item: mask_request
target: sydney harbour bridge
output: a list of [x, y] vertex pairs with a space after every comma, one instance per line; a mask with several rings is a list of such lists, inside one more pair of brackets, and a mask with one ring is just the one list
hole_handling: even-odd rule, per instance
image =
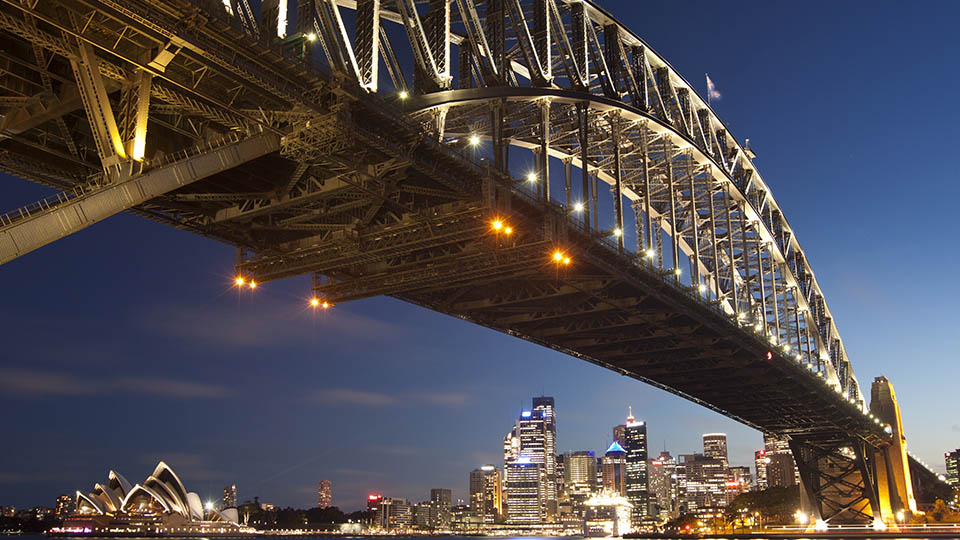
[[687, 81], [639, 37], [594, 2], [583, 0], [288, 0], [131, 0], [0, 0], [0, 171], [56, 189], [55, 195], [0, 215], [0, 265], [122, 211], [236, 246], [238, 283], [250, 285], [310, 273], [317, 307], [385, 294], [543, 345], [680, 395], [759, 430], [788, 439], [800, 471], [803, 511], [817, 523], [892, 524], [941, 487], [934, 474], [907, 455], [896, 400], [886, 379], [875, 380], [868, 406], [831, 313], [802, 248], [746, 147], [738, 142]]

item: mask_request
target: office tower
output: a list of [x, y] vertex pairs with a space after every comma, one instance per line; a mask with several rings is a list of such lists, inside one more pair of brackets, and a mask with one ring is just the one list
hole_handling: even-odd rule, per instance
[[451, 521], [452, 493], [450, 489], [440, 488], [434, 488], [430, 490], [430, 506], [433, 510], [429, 522], [430, 526], [434, 528], [439, 528], [448, 527]]
[[57, 497], [56, 501], [55, 512], [57, 516], [65, 517], [74, 512], [75, 506], [75, 497], [68, 494], [64, 494]]
[[526, 456], [522, 456], [509, 463], [505, 463], [505, 486], [507, 509], [507, 523], [515, 525], [541, 524], [545, 518], [545, 494], [543, 490], [545, 483], [543, 477], [545, 466], [541, 463], [533, 462], [531, 458]]
[[383, 498], [381, 494], [369, 494], [367, 501], [367, 511], [377, 511], [379, 507], [380, 502]]
[[756, 484], [757, 490], [764, 490], [768, 488], [767, 473], [767, 465], [771, 462], [770, 458], [766, 456], [766, 449], [762, 449], [755, 452], [755, 462]]
[[655, 459], [648, 460], [648, 490], [652, 511], [650, 515], [663, 519], [675, 516], [676, 486], [676, 462], [669, 452], [664, 451]]
[[624, 432], [624, 441], [621, 445], [626, 452], [625, 487], [626, 491], [625, 496], [632, 506], [631, 518], [635, 527], [649, 514], [648, 474], [647, 469], [648, 450], [647, 445], [647, 427], [644, 422], [636, 420], [632, 414], [632, 407], [629, 407]]
[[684, 498], [685, 511], [689, 513], [701, 513], [707, 510], [726, 506], [726, 496], [727, 468], [720, 459], [711, 458], [702, 454], [680, 455], [680, 462], [682, 466]]
[[[513, 429], [504, 439], [504, 467], [509, 477], [509, 465], [523, 460], [531, 464], [540, 465], [538, 495], [542, 508], [539, 514], [545, 517], [556, 514], [557, 496], [556, 438], [556, 418], [553, 397], [533, 397], [533, 410], [523, 411]], [[514, 477], [525, 476], [530, 467], [521, 467], [514, 471]], [[512, 496], [509, 480], [506, 485], [508, 505]], [[522, 468], [524, 474], [520, 474]]]
[[703, 435], [703, 446], [704, 450], [703, 455], [709, 458], [717, 459], [721, 461], [724, 467], [728, 467], [727, 437], [725, 433], [709, 433]]
[[379, 500], [378, 508], [375, 523], [380, 529], [388, 530], [406, 529], [413, 525], [414, 508], [407, 499], [399, 498], [384, 497]]
[[593, 451], [579, 451], [575, 452], [569, 452], [564, 455], [564, 480], [565, 490], [567, 494], [580, 493], [588, 493], [596, 491], [597, 481], [597, 461]]
[[946, 472], [945, 478], [948, 484], [956, 488], [960, 487], [960, 449], [957, 449], [952, 452], [944, 453], [945, 458]]
[[328, 480], [321, 480], [318, 485], [317, 498], [317, 508], [324, 509], [330, 507], [332, 500], [332, 483]]
[[799, 473], [790, 450], [788, 441], [768, 434], [764, 434], [766, 472], [766, 488], [779, 487], [789, 487], [799, 483]]
[[471, 510], [477, 515], [482, 517], [484, 523], [489, 524], [499, 521], [503, 511], [502, 499], [503, 499], [501, 474], [499, 469], [492, 465], [485, 465], [471, 472], [469, 476], [470, 502]]
[[236, 484], [224, 487], [223, 491], [222, 504], [222, 508], [235, 508], [237, 505], [237, 489]]
[[607, 450], [602, 458], [602, 476], [603, 480], [602, 485], [604, 490], [624, 496], [626, 493], [626, 452], [615, 440]]
[[612, 431], [613, 441], [623, 446], [625, 442], [625, 435], [626, 425], [622, 424], [613, 427]]
[[728, 468], [728, 480], [726, 484], [726, 502], [728, 505], [738, 496], [749, 491], [751, 486], [752, 478], [750, 467], [746, 466], [732, 466]]
[[557, 480], [556, 457], [557, 453], [556, 440], [556, 418], [554, 397], [533, 397], [533, 414], [539, 414], [543, 422], [543, 451], [544, 475], [545, 511], [547, 516], [552, 516], [556, 514], [557, 490]]

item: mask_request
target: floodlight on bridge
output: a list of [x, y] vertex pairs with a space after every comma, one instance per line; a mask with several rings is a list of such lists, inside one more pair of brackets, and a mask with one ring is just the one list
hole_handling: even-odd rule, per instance
[[579, 212], [583, 212], [585, 207], [583, 203], [581, 202], [576, 202], [574, 206], [574, 211]]
[[315, 298], [311, 298], [309, 302], [311, 307], [317, 307], [320, 305], [320, 301], [318, 298], [314, 297]]
[[495, 231], [499, 231], [503, 228], [503, 224], [502, 221], [498, 220], [494, 220], [492, 223], [492, 227]]
[[238, 287], [242, 287], [245, 283], [245, 279], [241, 276], [237, 276], [234, 282]]
[[535, 173], [531, 172], [527, 174], [526, 179], [527, 181], [532, 183], [537, 181], [537, 176]]
[[622, 236], [622, 229], [618, 228], [615, 228], [613, 231], [613, 235], [616, 237], [618, 237]]
[[478, 135], [474, 134], [469, 137], [468, 141], [471, 147], [472, 146], [478, 146], [480, 142], [480, 138]]
[[256, 289], [257, 285], [256, 281], [252, 280], [249, 283], [249, 288], [252, 289]]
[[409, 97], [409, 93], [405, 90], [401, 90], [398, 94], [398, 97], [402, 100], [404, 100], [408, 98]]

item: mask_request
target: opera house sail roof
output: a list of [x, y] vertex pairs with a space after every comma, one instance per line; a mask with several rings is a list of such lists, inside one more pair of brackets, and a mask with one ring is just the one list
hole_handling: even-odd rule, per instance
[[161, 460], [150, 475], [141, 483], [132, 485], [122, 475], [111, 470], [105, 484], [96, 483], [90, 493], [76, 492], [76, 510], [60, 528], [51, 529], [50, 533], [56, 535], [126, 536], [137, 535], [162, 536], [233, 536], [254, 533], [253, 529], [240, 524], [237, 508], [213, 509], [210, 504], [205, 508], [197, 493], [188, 491], [173, 469]]

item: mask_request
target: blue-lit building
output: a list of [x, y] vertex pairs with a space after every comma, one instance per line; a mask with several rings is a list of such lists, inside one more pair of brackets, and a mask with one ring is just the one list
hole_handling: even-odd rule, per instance
[[536, 523], [543, 523], [557, 514], [557, 503], [556, 417], [553, 397], [533, 397], [533, 409], [522, 413], [512, 429], [504, 438], [504, 468], [505, 472], [504, 495], [508, 523], [531, 523], [534, 514], [531, 508], [533, 494], [528, 484], [535, 473], [537, 483], [536, 498], [540, 507], [536, 513]]
[[618, 494], [622, 496], [626, 496], [626, 452], [620, 444], [614, 441], [607, 450], [601, 459], [602, 477], [602, 486], [605, 491]]

